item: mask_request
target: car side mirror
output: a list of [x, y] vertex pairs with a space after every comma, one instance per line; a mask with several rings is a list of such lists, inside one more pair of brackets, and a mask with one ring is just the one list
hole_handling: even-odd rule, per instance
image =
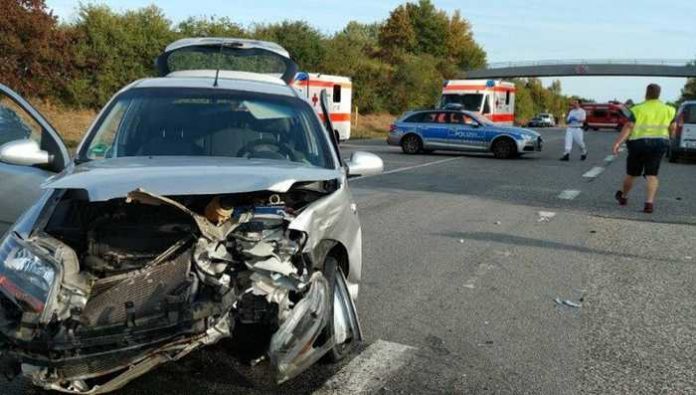
[[348, 177], [367, 176], [379, 174], [383, 171], [383, 160], [378, 156], [369, 152], [357, 151], [352, 154], [346, 163]]
[[39, 145], [36, 141], [28, 139], [23, 139], [21, 140], [17, 140], [6, 143], [0, 147], [0, 161], [9, 164], [22, 166], [45, 165], [52, 163], [52, 156], [47, 152], [41, 149]]

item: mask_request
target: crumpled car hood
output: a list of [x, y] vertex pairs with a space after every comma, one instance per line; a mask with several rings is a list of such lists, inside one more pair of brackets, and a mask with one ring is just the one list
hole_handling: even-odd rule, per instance
[[42, 187], [53, 189], [82, 189], [87, 191], [90, 201], [103, 201], [124, 197], [131, 191], [141, 188], [155, 194], [172, 196], [238, 193], [265, 190], [281, 193], [287, 192], [294, 183], [306, 181], [324, 181], [338, 178], [342, 175], [340, 169], [326, 169], [300, 163], [258, 159], [211, 157], [178, 157], [137, 157], [117, 158], [83, 163], [67, 170], [59, 175], [48, 180]]

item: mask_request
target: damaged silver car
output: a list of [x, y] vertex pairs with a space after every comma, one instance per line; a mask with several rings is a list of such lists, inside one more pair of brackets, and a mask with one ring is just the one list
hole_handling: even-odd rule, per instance
[[[246, 327], [265, 328], [254, 335], [261, 346], [258, 358], [269, 358], [279, 383], [292, 378], [322, 357], [339, 361], [362, 339], [355, 306], [361, 274], [361, 228], [347, 179], [382, 172], [382, 161], [371, 153], [357, 152], [343, 162], [327, 115], [325, 125], [312, 109], [289, 85], [297, 69], [286, 51], [274, 43], [232, 39], [186, 39], [171, 44], [156, 61], [162, 77], [136, 81], [117, 93], [102, 110], [71, 160], [59, 135], [28, 103], [1, 85], [7, 107], [26, 110], [21, 119], [35, 124], [37, 132], [0, 146], [0, 175], [9, 182], [0, 187], [18, 189], [49, 174], [37, 199], [0, 239], [0, 340], [2, 369], [6, 375], [22, 375], [41, 388], [77, 394], [94, 394], [112, 391], [163, 363], [178, 360], [194, 350], [234, 336]], [[9, 199], [13, 192], [4, 191], [3, 199]]]

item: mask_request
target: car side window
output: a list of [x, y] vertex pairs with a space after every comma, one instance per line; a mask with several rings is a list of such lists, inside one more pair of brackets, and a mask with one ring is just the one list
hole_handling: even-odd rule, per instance
[[449, 114], [445, 112], [440, 112], [436, 114], [434, 122], [440, 124], [444, 124], [449, 123]]
[[417, 113], [406, 118], [403, 122], [406, 123], [418, 123], [423, 122], [423, 120], [427, 114], [425, 113]]
[[11, 141], [25, 139], [30, 139], [36, 141], [41, 146], [43, 130], [41, 126], [21, 107], [8, 97], [0, 94], [0, 146]]

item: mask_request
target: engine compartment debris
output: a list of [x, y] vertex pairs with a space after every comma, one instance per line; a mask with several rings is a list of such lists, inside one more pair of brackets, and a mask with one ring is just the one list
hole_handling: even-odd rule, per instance
[[[294, 377], [336, 346], [334, 336], [326, 336], [326, 328], [332, 319], [334, 298], [332, 288], [308, 247], [308, 233], [291, 227], [293, 220], [313, 203], [332, 193], [336, 187], [303, 183], [283, 194], [266, 191], [227, 195], [171, 197], [157, 196], [141, 189], [130, 192], [125, 198], [92, 203], [75, 190], [57, 191], [57, 202], [46, 216], [44, 226], [20, 244], [29, 246], [56, 270], [56, 278], [43, 301], [40, 293], [25, 296], [42, 302], [32, 304], [0, 294], [0, 337], [12, 366], [42, 388], [77, 394], [96, 394], [115, 390], [160, 364], [178, 359], [198, 348], [234, 335], [236, 328], [248, 325], [264, 325], [272, 335], [266, 339], [266, 353], [255, 357], [254, 361], [270, 360], [276, 370], [278, 383]], [[358, 326], [351, 328], [353, 336], [360, 339]]]

